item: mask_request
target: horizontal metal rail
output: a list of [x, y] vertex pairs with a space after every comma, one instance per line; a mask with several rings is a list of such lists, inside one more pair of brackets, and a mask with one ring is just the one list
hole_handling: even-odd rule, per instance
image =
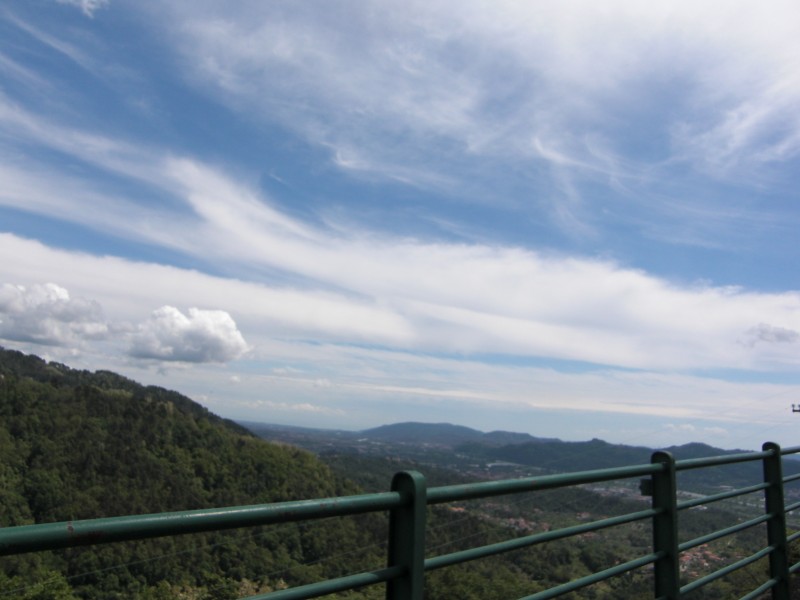
[[738, 600], [756, 600], [762, 597], [765, 592], [779, 584], [780, 580], [776, 578], [772, 578], [767, 581], [763, 584], [744, 596], [743, 596]]
[[719, 501], [745, 495], [766, 489], [769, 484], [765, 483], [760, 483], [754, 485], [729, 491], [676, 503], [678, 510], [683, 510], [698, 506], [711, 504]]
[[393, 492], [268, 504], [105, 518], [89, 520], [30, 525], [0, 529], [0, 556], [76, 546], [135, 540], [288, 522], [299, 521], [396, 509], [404, 504], [400, 494]]
[[655, 513], [653, 509], [642, 511], [596, 521], [590, 523], [573, 526], [517, 538], [510, 540], [430, 558], [425, 560], [425, 570], [433, 570], [456, 564], [516, 550], [551, 541], [572, 537], [586, 533], [641, 520], [652, 518]]
[[680, 588], [681, 594], [687, 594], [700, 588], [724, 576], [749, 565], [771, 554], [776, 548], [769, 546], [749, 556], [698, 579]]
[[754, 453], [742, 453], [712, 457], [692, 459], [687, 459], [675, 462], [675, 466], [677, 471], [687, 470], [732, 464], [744, 462], [748, 462], [770, 457], [772, 453], [768, 451]]
[[[787, 536], [785, 514], [800, 508], [800, 502], [784, 504], [783, 485], [800, 479], [800, 474], [782, 477], [782, 456], [800, 452], [800, 446], [784, 449], [768, 442], [761, 451], [678, 461], [662, 451], [654, 454], [652, 464], [506, 480], [455, 485], [426, 489], [424, 477], [416, 472], [398, 473], [389, 492], [268, 504], [20, 526], [0, 529], [0, 556], [83, 545], [124, 541], [378, 512], [389, 512], [390, 521], [388, 565], [382, 568], [250, 597], [246, 600], [303, 600], [372, 585], [386, 585], [388, 600], [422, 600], [423, 573], [638, 521], [651, 520], [654, 533], [653, 552], [528, 596], [521, 600], [544, 600], [557, 597], [652, 564], [655, 582], [654, 599], [674, 600], [767, 557], [771, 575], [741, 599], [754, 600], [771, 589], [773, 600], [788, 600], [788, 577], [800, 570], [800, 563], [788, 566], [788, 544], [800, 539], [800, 531]], [[642, 491], [652, 496], [652, 508], [515, 538], [425, 559], [424, 535], [426, 506], [635, 478], [646, 477]], [[760, 525], [767, 525], [768, 545], [749, 556], [680, 586], [678, 563], [680, 553]], [[766, 503], [765, 514], [678, 544], [678, 515], [681, 511], [763, 491]], [[764, 481], [742, 488], [677, 502], [676, 472], [741, 463], [758, 460], [763, 465]]]
[[560, 585], [556, 587], [525, 597], [519, 600], [546, 600], [557, 597], [588, 586], [634, 570], [653, 563], [661, 557], [661, 554], [653, 554], [647, 555], [607, 569]]
[[800, 501], [787, 505], [785, 509], [786, 513], [796, 510], [800, 507]]
[[709, 543], [716, 540], [750, 528], [768, 521], [773, 515], [763, 515], [735, 525], [679, 544], [678, 549], [682, 552], [701, 545]]
[[800, 473], [784, 477], [783, 480], [784, 483], [789, 483], [798, 480], [800, 480]]
[[428, 504], [448, 503], [459, 501], [543, 490], [638, 477], [663, 470], [660, 465], [641, 465], [636, 466], [570, 473], [527, 478], [454, 485], [428, 489]]
[[383, 583], [403, 576], [404, 568], [399, 566], [395, 566], [369, 572], [356, 574], [316, 583], [310, 584], [289, 589], [252, 596], [243, 600], [304, 600], [350, 590], [361, 587]]

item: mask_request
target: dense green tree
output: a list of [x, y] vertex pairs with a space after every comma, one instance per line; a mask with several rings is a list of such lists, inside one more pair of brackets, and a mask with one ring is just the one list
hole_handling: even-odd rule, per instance
[[[26, 524], [325, 497], [355, 492], [357, 488], [335, 475], [313, 455], [297, 448], [265, 442], [234, 423], [215, 416], [197, 404], [175, 392], [154, 387], [146, 387], [109, 372], [89, 373], [14, 352], [0, 351], [0, 527]], [[373, 548], [374, 538], [350, 519], [339, 519], [305, 525], [294, 524], [236, 532], [219, 532], [4, 558], [2, 588], [19, 585], [21, 597], [128, 598], [144, 594], [149, 587], [155, 587], [154, 594], [166, 594], [164, 583], [203, 591], [208, 598], [236, 597], [240, 581], [262, 582], [255, 586], [268, 585], [265, 573], [278, 572], [277, 578], [294, 585], [342, 573], [342, 562], [326, 560], [340, 552], [343, 545]], [[382, 555], [374, 550], [346, 567], [381, 565]]]

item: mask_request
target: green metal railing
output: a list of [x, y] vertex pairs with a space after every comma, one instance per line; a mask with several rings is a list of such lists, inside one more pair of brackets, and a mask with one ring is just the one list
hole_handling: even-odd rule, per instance
[[[519, 479], [446, 486], [427, 489], [424, 477], [416, 471], [396, 473], [389, 492], [302, 501], [21, 526], [0, 529], [0, 556], [69, 547], [272, 524], [383, 511], [389, 511], [389, 539], [387, 564], [385, 568], [250, 597], [246, 600], [302, 600], [371, 585], [385, 584], [387, 600], [422, 600], [425, 572], [632, 522], [649, 520], [652, 524], [653, 542], [652, 552], [601, 571], [528, 596], [519, 600], [542, 600], [553, 598], [652, 564], [655, 599], [674, 600], [768, 556], [770, 578], [742, 596], [741, 600], [754, 600], [771, 590], [773, 600], [789, 600], [789, 576], [800, 569], [800, 563], [789, 565], [788, 544], [800, 538], [800, 531], [787, 536], [786, 514], [800, 507], [800, 503], [784, 504], [784, 484], [800, 479], [800, 474], [784, 478], [782, 470], [782, 456], [800, 452], [800, 446], [784, 449], [773, 443], [765, 443], [761, 452], [677, 461], [667, 452], [654, 452], [650, 464]], [[433, 557], [425, 558], [425, 531], [427, 507], [432, 505], [634, 478], [641, 477], [641, 492], [652, 497], [651, 507], [644, 510]], [[766, 527], [767, 546], [749, 556], [681, 586], [679, 560], [682, 552], [762, 524]], [[679, 511], [763, 491], [765, 509], [763, 515], [682, 543], [678, 539]], [[676, 472], [759, 460], [763, 466], [763, 481], [746, 487], [679, 502], [676, 481]]]

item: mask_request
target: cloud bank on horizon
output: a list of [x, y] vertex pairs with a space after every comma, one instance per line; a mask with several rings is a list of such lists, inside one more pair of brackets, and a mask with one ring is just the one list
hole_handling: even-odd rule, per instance
[[533, 432], [544, 421], [561, 437], [593, 436], [606, 418], [609, 439], [686, 440], [703, 432], [720, 445], [749, 445], [761, 433], [796, 443], [783, 413], [800, 388], [800, 300], [795, 243], [800, 91], [800, 9], [792, 2], [643, 4], [639, 2], [412, 2], [400, 8], [375, 2], [327, 3], [324, 10], [294, 2], [168, 2], [145, 7], [96, 0], [38, 1], [0, 11], [0, 343], [95, 368], [114, 368], [192, 393], [220, 412], [257, 420], [364, 427], [394, 420], [444, 420]]

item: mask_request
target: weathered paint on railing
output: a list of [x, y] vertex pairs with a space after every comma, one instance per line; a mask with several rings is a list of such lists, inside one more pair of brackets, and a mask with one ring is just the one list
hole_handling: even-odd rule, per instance
[[[389, 511], [390, 520], [387, 567], [252, 597], [246, 600], [304, 600], [370, 585], [385, 584], [388, 600], [422, 600], [424, 572], [636, 521], [651, 520], [654, 552], [526, 597], [520, 600], [543, 600], [557, 597], [642, 567], [653, 564], [655, 599], [675, 600], [739, 569], [769, 557], [769, 579], [742, 596], [741, 600], [754, 600], [771, 590], [773, 600], [789, 600], [789, 575], [800, 570], [800, 563], [788, 565], [788, 545], [800, 538], [800, 532], [786, 536], [786, 513], [800, 508], [800, 502], [784, 505], [784, 484], [800, 479], [800, 475], [782, 476], [782, 456], [800, 452], [800, 446], [785, 449], [767, 442], [759, 452], [677, 461], [668, 452], [654, 452], [651, 464], [511, 480], [474, 483], [426, 489], [425, 478], [418, 472], [400, 472], [394, 478], [389, 492], [261, 505], [233, 507], [22, 526], [0, 529], [0, 556], [60, 548], [272, 524], [383, 511]], [[425, 559], [425, 519], [428, 505], [476, 499], [646, 476], [641, 493], [652, 496], [652, 508]], [[767, 547], [680, 587], [679, 560], [681, 552], [765, 523]], [[679, 511], [764, 490], [765, 512], [760, 516], [679, 544], [678, 533]], [[763, 464], [763, 483], [682, 502], [677, 502], [676, 472], [704, 468], [758, 460]]]

